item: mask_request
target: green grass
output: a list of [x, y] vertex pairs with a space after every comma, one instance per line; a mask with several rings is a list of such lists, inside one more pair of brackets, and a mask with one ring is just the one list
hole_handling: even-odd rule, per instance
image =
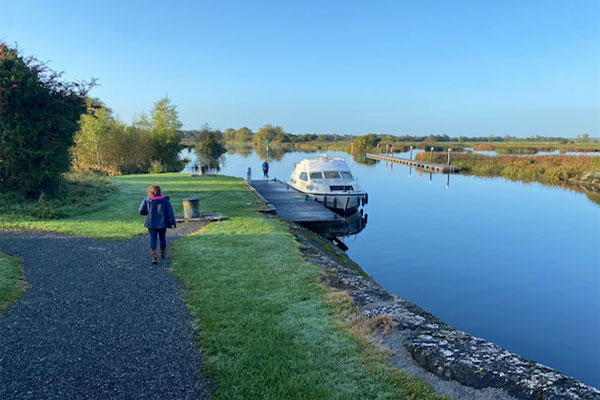
[[238, 179], [221, 176], [194, 178], [181, 174], [116, 176], [109, 180], [119, 189], [91, 210], [60, 219], [42, 219], [11, 213], [0, 214], [0, 226], [46, 229], [108, 239], [124, 239], [143, 231], [143, 217], [138, 215], [138, 206], [149, 184], [160, 184], [164, 194], [170, 196], [176, 212], [181, 211], [183, 198], [193, 195], [199, 197], [202, 211], [220, 213], [228, 219], [209, 225], [197, 234], [175, 241], [173, 269], [185, 288], [185, 299], [194, 318], [195, 335], [204, 357], [205, 372], [215, 384], [217, 398], [306, 399], [328, 398], [351, 399], [421, 398], [426, 399], [440, 398], [427, 384], [389, 366], [380, 350], [344, 324], [340, 303], [319, 282], [320, 268], [304, 262], [295, 240], [284, 223], [255, 212], [257, 201]]
[[44, 219], [21, 213], [16, 213], [7, 208], [0, 211], [0, 227], [36, 229], [71, 233], [91, 237], [117, 240], [126, 239], [145, 231], [143, 224], [144, 218], [138, 214], [138, 208], [141, 201], [146, 196], [146, 188], [155, 183], [161, 186], [164, 195], [170, 196], [176, 214], [182, 212], [182, 200], [190, 195], [194, 195], [200, 198], [201, 209], [204, 202], [204, 196], [214, 196], [217, 188], [220, 193], [232, 190], [239, 184], [238, 180], [231, 178], [215, 178], [211, 177], [193, 178], [184, 174], [173, 173], [167, 174], [130, 175], [110, 178], [110, 182], [117, 187], [119, 191], [112, 191], [106, 198], [99, 196], [96, 203], [92, 202], [88, 210], [80, 210], [72, 215], [65, 218], [53, 219]]
[[23, 278], [23, 270], [18, 260], [0, 253], [0, 313], [19, 298], [25, 290], [25, 286]]
[[198, 344], [204, 355], [205, 370], [217, 386], [216, 398], [307, 399], [336, 398], [342, 399], [427, 398], [437, 397], [426, 384], [389, 367], [385, 359], [375, 348], [352, 336], [340, 326], [336, 305], [326, 302], [327, 290], [318, 284], [319, 268], [304, 262], [293, 237], [283, 223], [252, 212], [254, 199], [237, 180], [236, 190], [216, 193], [204, 201], [205, 208], [230, 216], [228, 220], [208, 226], [199, 233], [179, 240], [175, 243], [173, 268], [185, 288], [187, 302], [193, 315]]

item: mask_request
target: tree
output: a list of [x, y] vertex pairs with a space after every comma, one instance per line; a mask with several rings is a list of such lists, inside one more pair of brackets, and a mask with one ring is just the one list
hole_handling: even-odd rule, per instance
[[164, 166], [167, 171], [177, 171], [181, 170], [183, 166], [179, 156], [181, 136], [180, 130], [182, 125], [178, 118], [176, 107], [166, 95], [156, 102], [153, 109], [150, 114], [151, 130], [154, 143], [154, 159], [160, 162]]
[[366, 135], [360, 136], [354, 141], [354, 144], [357, 149], [365, 151], [369, 149], [374, 148], [378, 145], [381, 140], [381, 139], [378, 135], [374, 134], [371, 133]]
[[154, 153], [154, 142], [147, 124], [143, 121], [138, 121], [132, 126], [127, 127], [113, 116], [112, 111], [97, 100], [88, 100], [88, 112], [80, 118], [80, 129], [75, 136], [75, 147], [73, 148], [74, 164], [77, 169], [97, 171], [110, 174], [136, 173], [147, 172], [153, 159]]
[[222, 142], [222, 135], [220, 131], [204, 128], [196, 135], [195, 142], [195, 151], [198, 158], [201, 161], [211, 169], [219, 169], [219, 158], [227, 151]]
[[232, 128], [227, 128], [223, 133], [223, 140], [226, 142], [231, 142], [235, 141], [236, 131], [236, 130]]
[[265, 146], [266, 140], [269, 140], [269, 142], [274, 144], [286, 142], [291, 142], [290, 135], [285, 133], [283, 129], [279, 126], [274, 126], [267, 124], [260, 128], [253, 137], [253, 142], [255, 147]]
[[61, 74], [53, 71], [33, 57], [23, 57], [16, 48], [8, 47], [4, 42], [0, 42], [0, 187], [21, 191], [27, 194], [34, 195], [43, 191], [51, 193], [55, 190], [62, 174], [68, 170], [71, 164], [69, 148], [73, 145], [73, 137], [78, 128], [78, 121], [86, 109], [86, 94], [95, 82], [81, 84], [62, 81]]
[[103, 163], [104, 155], [101, 148], [105, 147], [105, 143], [109, 136], [110, 131], [114, 126], [114, 119], [112, 116], [112, 111], [103, 105], [99, 100], [93, 99], [87, 99], [87, 112], [81, 116], [80, 123], [80, 129], [75, 136], [75, 145], [74, 154], [76, 163], [81, 166], [85, 165], [89, 169], [95, 160], [95, 169], [99, 171], [103, 171]]
[[254, 133], [250, 129], [246, 127], [241, 127], [243, 128], [239, 128], [236, 132], [235, 139], [236, 142], [252, 142]]

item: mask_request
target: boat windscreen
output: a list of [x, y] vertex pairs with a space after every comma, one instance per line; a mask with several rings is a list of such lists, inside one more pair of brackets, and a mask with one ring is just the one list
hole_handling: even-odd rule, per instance
[[353, 178], [351, 173], [348, 171], [340, 171], [342, 178], [347, 179], [351, 179]]
[[323, 176], [321, 172], [310, 172], [310, 180], [319, 179], [323, 179]]
[[338, 171], [325, 171], [323, 172], [325, 179], [339, 179], [340, 177]]

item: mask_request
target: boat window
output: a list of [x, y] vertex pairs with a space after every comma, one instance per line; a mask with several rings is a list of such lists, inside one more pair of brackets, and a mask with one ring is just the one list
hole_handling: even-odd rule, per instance
[[308, 180], [308, 176], [306, 172], [301, 172], [300, 176], [299, 174], [299, 179], [304, 180], [302, 181], [306, 181]]
[[353, 178], [351, 173], [348, 171], [340, 171], [342, 178], [348, 179], [352, 179]]
[[321, 172], [310, 172], [310, 178], [311, 180], [318, 179], [323, 179], [323, 176]]
[[324, 171], [323, 173], [325, 178], [328, 179], [339, 179], [340, 177], [338, 171]]

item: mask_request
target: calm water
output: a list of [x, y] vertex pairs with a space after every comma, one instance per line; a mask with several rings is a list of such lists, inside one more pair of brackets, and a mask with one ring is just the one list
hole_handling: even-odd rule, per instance
[[[365, 208], [370, 218], [367, 228], [357, 236], [346, 239], [350, 256], [379, 283], [392, 292], [415, 303], [455, 327], [494, 342], [512, 351], [557, 369], [596, 387], [600, 387], [600, 208], [581, 194], [541, 185], [455, 175], [450, 176], [448, 188], [446, 175], [424, 173], [422, 177], [414, 169], [409, 177], [409, 167], [380, 163], [370, 166], [353, 163], [351, 169], [369, 195], [369, 205]], [[262, 161], [255, 153], [245, 154], [227, 154], [221, 174], [244, 177], [249, 166], [257, 178]], [[287, 180], [293, 164], [304, 158], [321, 153], [286, 153], [279, 161], [271, 161], [271, 177]], [[344, 157], [350, 164], [350, 155], [338, 152], [326, 152], [331, 156]]]

